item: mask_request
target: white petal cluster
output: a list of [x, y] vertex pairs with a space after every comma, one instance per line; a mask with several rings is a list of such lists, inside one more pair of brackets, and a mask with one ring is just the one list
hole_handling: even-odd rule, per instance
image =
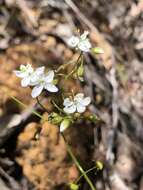
[[53, 83], [54, 75], [54, 71], [49, 71], [47, 74], [43, 75], [41, 75], [35, 82], [34, 81], [35, 85], [33, 89], [31, 94], [33, 98], [34, 98], [40, 95], [43, 89], [44, 91], [44, 89], [50, 92], [57, 92], [58, 90], [58, 89]]
[[90, 42], [88, 38], [88, 36], [89, 32], [87, 31], [83, 31], [85, 32], [81, 35], [79, 36], [81, 37], [73, 36], [68, 40], [68, 45], [72, 47], [80, 50], [84, 52], [89, 52], [91, 48], [92, 47]]
[[91, 101], [90, 97], [84, 97], [84, 94], [83, 93], [79, 93], [75, 95], [73, 99], [68, 98], [64, 99], [64, 104], [63, 102], [64, 108], [63, 110], [68, 114], [71, 114], [76, 112], [81, 113], [82, 113], [86, 110], [86, 106], [88, 106], [89, 105]]
[[22, 79], [21, 82], [21, 86], [24, 87], [28, 86], [30, 84], [31, 76], [31, 75], [33, 72], [34, 71], [31, 65], [29, 64], [28, 63], [25, 67], [25, 65], [21, 65], [20, 68], [20, 70], [16, 70], [13, 72], [17, 75], [16, 76]]
[[44, 73], [45, 68], [44, 66], [40, 67], [38, 67], [35, 71], [30, 64], [25, 65], [21, 65], [19, 70], [14, 71], [14, 72], [16, 75], [18, 77], [22, 79], [21, 82], [21, 86], [24, 87], [30, 86], [33, 87], [32, 92], [31, 94], [33, 98], [35, 98], [41, 94], [42, 90], [44, 90], [44, 89], [50, 92], [57, 92], [58, 90], [58, 88], [53, 84], [54, 76], [54, 71], [52, 70], [47, 73]]

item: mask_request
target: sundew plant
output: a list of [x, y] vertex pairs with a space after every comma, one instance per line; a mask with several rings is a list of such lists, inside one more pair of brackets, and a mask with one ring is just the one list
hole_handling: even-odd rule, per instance
[[[63, 72], [70, 63], [65, 63], [61, 65], [55, 70], [48, 70], [47, 72], [44, 66], [39, 67], [35, 69], [29, 64], [25, 65], [21, 65], [19, 69], [14, 71], [15, 75], [21, 79], [21, 87], [31, 87], [31, 95], [44, 110], [48, 112], [48, 116], [47, 120], [51, 123], [59, 127], [59, 131], [64, 140], [66, 144], [67, 150], [72, 159], [81, 173], [81, 177], [83, 176], [89, 185], [92, 190], [96, 189], [92, 182], [88, 176], [88, 171], [84, 171], [84, 170], [77, 159], [72, 152], [71, 148], [68, 144], [64, 135], [64, 131], [75, 123], [83, 120], [87, 120], [91, 122], [96, 122], [98, 119], [98, 117], [92, 113], [87, 115], [84, 113], [91, 102], [91, 97], [86, 97], [83, 93], [79, 92], [75, 94], [73, 91], [66, 93], [64, 93], [64, 90], [59, 88], [59, 81], [61, 77], [66, 82], [67, 79], [72, 77], [83, 82], [84, 80], [84, 53], [92, 52], [98, 54], [103, 53], [102, 49], [98, 47], [93, 47], [88, 37], [89, 33], [88, 31], [84, 31], [81, 35], [76, 36], [72, 36], [67, 42], [69, 46], [79, 52], [79, 55], [77, 59], [73, 64], [71, 71], [65, 75]], [[47, 91], [51, 99], [51, 102], [55, 108], [56, 112], [55, 111], [50, 113], [48, 111], [40, 101], [39, 98], [43, 91]], [[60, 93], [62, 98], [62, 104], [59, 105], [54, 99], [52, 94]], [[78, 179], [76, 182], [72, 182], [69, 186], [71, 190], [78, 190], [79, 188]], [[102, 169], [102, 164], [98, 161], [96, 165], [93, 169]], [[15, 97], [14, 100], [22, 104], [24, 104], [19, 101]], [[34, 111], [35, 115], [43, 117]]]

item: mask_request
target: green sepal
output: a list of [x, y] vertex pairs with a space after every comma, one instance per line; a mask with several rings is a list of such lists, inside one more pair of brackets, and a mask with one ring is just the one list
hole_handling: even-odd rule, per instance
[[54, 79], [52, 82], [52, 84], [56, 85], [58, 83], [58, 79]]

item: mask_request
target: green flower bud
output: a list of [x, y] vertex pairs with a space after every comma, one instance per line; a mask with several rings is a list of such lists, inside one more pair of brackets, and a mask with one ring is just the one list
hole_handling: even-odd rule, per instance
[[71, 122], [72, 121], [68, 118], [66, 118], [61, 122], [60, 127], [60, 132], [62, 132], [70, 126]]
[[96, 122], [100, 121], [100, 118], [96, 115], [90, 115], [90, 117], [89, 115], [87, 119], [90, 120], [90, 121], [95, 123]]
[[98, 170], [102, 170], [103, 168], [103, 163], [101, 161], [97, 161], [96, 163], [96, 167]]
[[104, 50], [103, 49], [99, 47], [94, 47], [96, 48], [92, 48], [92, 52], [96, 54], [103, 54], [104, 52]]
[[52, 114], [51, 112], [51, 117], [56, 117], [60, 115], [54, 112]]
[[56, 117], [52, 119], [52, 123], [55, 124], [59, 124], [61, 122], [62, 118], [63, 117], [58, 116], [60, 117]]
[[70, 183], [70, 189], [73, 190], [78, 190], [79, 189], [79, 185], [78, 185], [74, 183]]
[[75, 120], [76, 119], [80, 118], [81, 114], [76, 112], [74, 115]]
[[52, 124], [58, 125], [56, 124], [58, 124], [62, 121], [63, 117], [62, 117], [58, 114], [54, 112], [50, 115], [49, 120]]

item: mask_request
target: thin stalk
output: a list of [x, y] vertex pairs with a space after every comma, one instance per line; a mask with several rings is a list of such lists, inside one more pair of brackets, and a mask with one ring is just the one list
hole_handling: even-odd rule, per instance
[[60, 66], [59, 67], [56, 71], [56, 73], [57, 73], [62, 70], [63, 70], [68, 66], [70, 66], [68, 65], [75, 63], [72, 61], [65, 63]]
[[77, 63], [78, 63], [80, 59], [83, 54], [81, 51], [80, 54], [76, 62]]
[[79, 170], [82, 174], [85, 179], [89, 185], [91, 189], [92, 190], [96, 190], [96, 189], [88, 176], [84, 170], [81, 166], [77, 159], [74, 155], [71, 149], [71, 148], [67, 142], [65, 137], [64, 136], [62, 132], [61, 134], [62, 136], [66, 145], [67, 149], [68, 152], [74, 162]]
[[[95, 165], [94, 167], [89, 169], [90, 170], [85, 171], [86, 174], [90, 173], [92, 171], [97, 168]], [[83, 174], [81, 175], [80, 176], [75, 182], [75, 183], [79, 183], [78, 182], [83, 176]]]
[[36, 99], [38, 104], [39, 104], [44, 111], [48, 113], [48, 111], [44, 105], [43, 107], [43, 105], [40, 101], [38, 97]]
[[75, 61], [75, 66], [71, 72], [64, 78], [67, 79], [76, 71], [76, 70], [78, 66], [79, 61], [83, 54], [81, 53], [83, 52], [81, 52], [76, 62]]
[[72, 63], [77, 64], [82, 54], [82, 52], [80, 52], [80, 54], [76, 62], [75, 63], [72, 61], [68, 61], [70, 62], [65, 63], [60, 66], [59, 67], [56, 71], [57, 74], [59, 71], [64, 69], [71, 64], [74, 64]]
[[[13, 96], [11, 96], [12, 99], [23, 107], [25, 108], [29, 108], [28, 107], [27, 105], [23, 103], [15, 97]], [[39, 117], [40, 119], [44, 119], [43, 118], [37, 111], [32, 110], [31, 112], [35, 115]]]
[[[73, 161], [74, 162], [81, 173], [82, 175], [85, 179], [91, 188], [91, 190], [96, 190], [96, 189], [92, 183], [88, 176], [81, 166], [77, 159], [74, 155], [71, 149], [71, 148], [67, 142], [65, 137], [64, 136], [62, 132], [61, 134], [62, 136], [66, 145], [67, 149], [67, 150]], [[12, 99], [19, 104], [25, 108], [29, 107], [27, 105], [23, 103], [15, 97], [13, 96], [11, 96]], [[43, 117], [37, 112], [33, 110], [32, 109], [32, 113], [39, 117], [41, 119], [43, 119]], [[55, 106], [57, 106], [56, 103]], [[58, 108], [59, 110], [59, 107]]]
[[60, 112], [65, 113], [55, 102], [56, 101], [51, 100], [53, 101], [51, 101], [52, 103]]

